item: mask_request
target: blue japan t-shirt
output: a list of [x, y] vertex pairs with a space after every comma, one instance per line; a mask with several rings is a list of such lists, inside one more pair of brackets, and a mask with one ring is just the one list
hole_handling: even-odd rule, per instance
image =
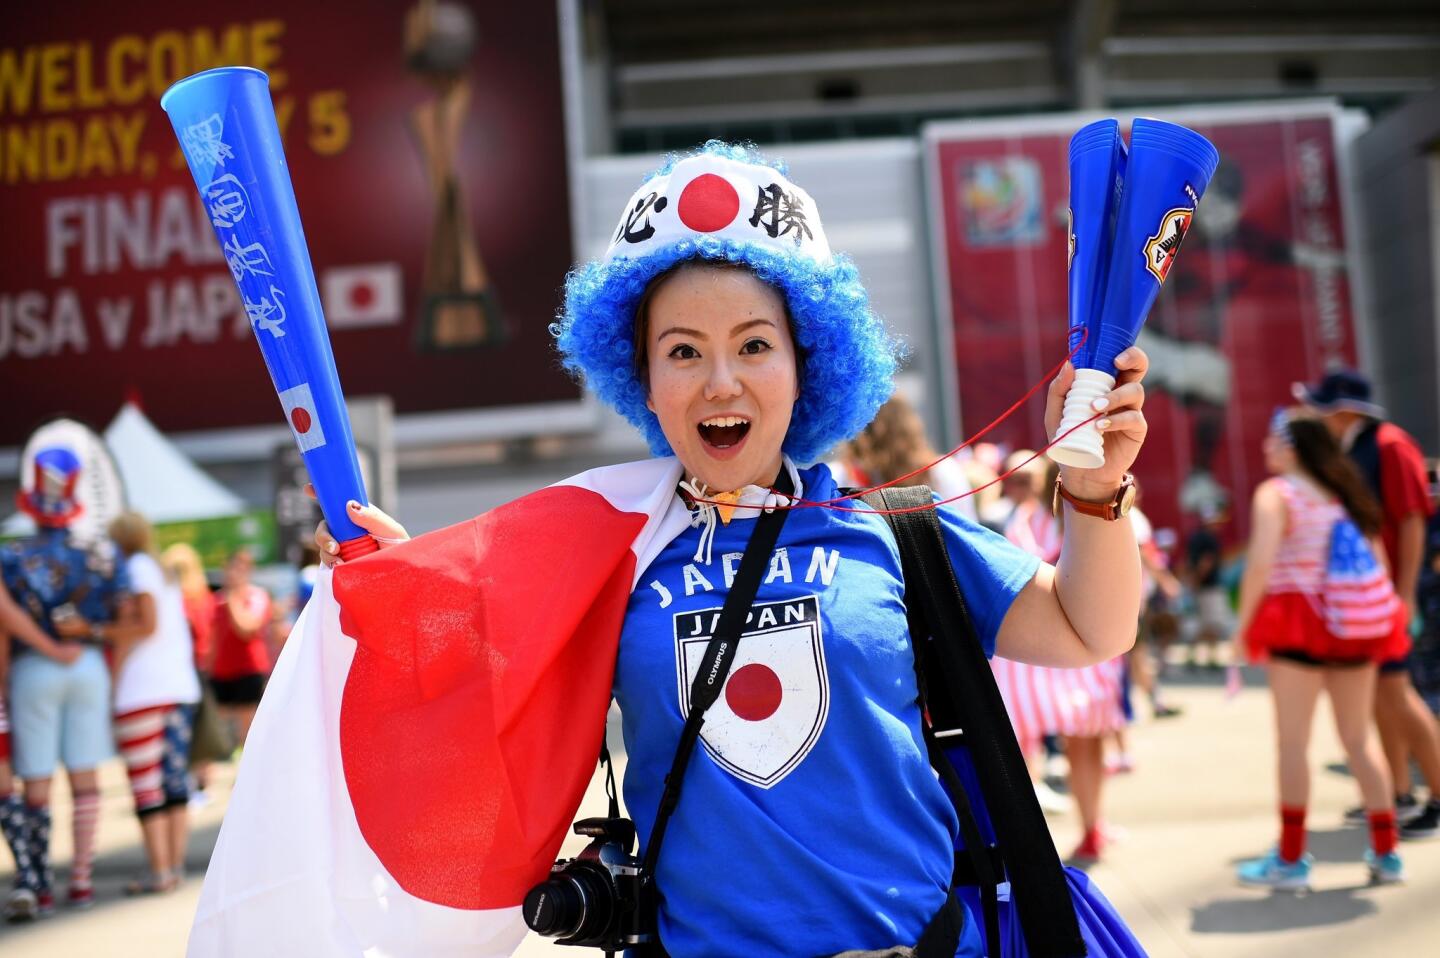
[[[660, 939], [670, 953], [685, 958], [814, 955], [913, 944], [946, 898], [958, 825], [952, 805], [930, 769], [922, 736], [898, 550], [881, 516], [807, 507], [789, 515], [759, 591], [720, 700], [707, 712], [701, 745], [692, 756], [658, 863]], [[631, 596], [620, 645], [614, 686], [628, 753], [623, 795], [643, 841], [648, 837], [683, 723], [691, 683], [753, 527], [753, 514], [741, 509], [716, 535], [709, 563], [694, 559], [701, 530], [687, 529], [642, 573]], [[950, 556], [988, 655], [1013, 599], [1037, 572], [1038, 560], [946, 507], [939, 510]], [[806, 499], [829, 499], [838, 494], [827, 468], [815, 467], [802, 473]], [[971, 921], [958, 954], [981, 955], [979, 935]]]

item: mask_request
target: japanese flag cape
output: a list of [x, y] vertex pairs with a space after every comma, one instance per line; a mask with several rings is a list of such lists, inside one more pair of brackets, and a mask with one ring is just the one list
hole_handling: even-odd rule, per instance
[[632, 586], [651, 560], [688, 525], [686, 511], [673, 507], [681, 467], [673, 458], [595, 469], [472, 519], [324, 573], [282, 652], [255, 719], [202, 892], [187, 951], [190, 956], [498, 956], [511, 954], [526, 933], [519, 907], [526, 891], [547, 874], [596, 765], [621, 627]]

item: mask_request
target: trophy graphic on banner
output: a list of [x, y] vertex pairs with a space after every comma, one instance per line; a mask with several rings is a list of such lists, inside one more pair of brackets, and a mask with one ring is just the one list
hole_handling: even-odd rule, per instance
[[458, 3], [421, 0], [405, 14], [404, 44], [407, 66], [433, 87], [436, 97], [412, 109], [411, 120], [435, 202], [435, 217], [422, 280], [421, 322], [417, 336], [419, 348], [447, 350], [499, 344], [505, 333], [497, 300], [471, 228], [457, 169], [460, 138], [472, 95], [465, 72], [476, 45], [477, 32], [472, 12]]

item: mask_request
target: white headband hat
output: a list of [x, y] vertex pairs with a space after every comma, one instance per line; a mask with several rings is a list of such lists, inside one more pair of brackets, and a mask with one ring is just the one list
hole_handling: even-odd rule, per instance
[[768, 247], [787, 255], [801, 255], [823, 265], [831, 260], [831, 252], [814, 203], [807, 193], [769, 166], [742, 162], [710, 154], [702, 154], [678, 161], [669, 172], [650, 178], [628, 200], [603, 260], [638, 259], [681, 242], [707, 237]]

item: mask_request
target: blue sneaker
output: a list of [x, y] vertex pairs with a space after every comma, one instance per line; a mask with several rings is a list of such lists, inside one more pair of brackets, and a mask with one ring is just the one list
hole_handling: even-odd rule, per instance
[[1278, 850], [1272, 849], [1264, 857], [1244, 862], [1237, 868], [1237, 876], [1240, 882], [1247, 885], [1270, 887], [1281, 890], [1299, 890], [1308, 888], [1313, 858], [1308, 853], [1295, 862], [1286, 862], [1280, 858]]
[[1404, 872], [1402, 858], [1393, 850], [1382, 856], [1377, 856], [1372, 849], [1366, 849], [1364, 856], [1364, 861], [1368, 869], [1371, 885], [1377, 885], [1398, 884], [1404, 882]]

